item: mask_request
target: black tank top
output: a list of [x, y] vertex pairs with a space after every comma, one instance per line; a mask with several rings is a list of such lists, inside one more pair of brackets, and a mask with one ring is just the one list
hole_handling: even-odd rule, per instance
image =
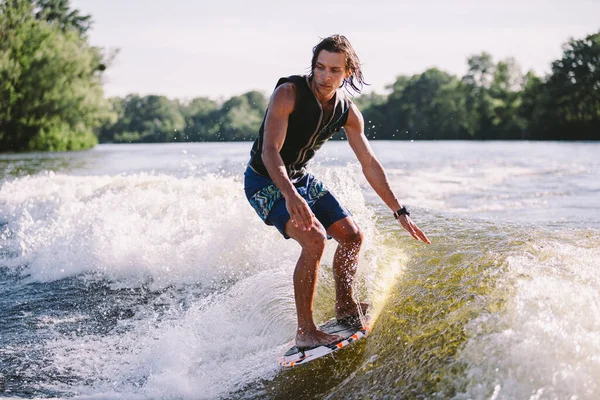
[[[286, 78], [281, 78], [277, 83], [276, 88], [287, 82], [293, 83], [296, 87], [297, 96], [295, 108], [289, 117], [286, 137], [280, 152], [289, 177], [292, 181], [296, 181], [306, 174], [306, 166], [320, 147], [346, 124], [351, 102], [343, 91], [338, 89], [335, 95], [335, 104], [330, 121], [323, 121], [324, 114], [321, 106], [310, 87], [307, 76], [294, 75]], [[266, 112], [257, 137], [251, 151], [250, 167], [260, 175], [269, 176], [267, 170], [262, 161], [262, 148], [266, 116]]]

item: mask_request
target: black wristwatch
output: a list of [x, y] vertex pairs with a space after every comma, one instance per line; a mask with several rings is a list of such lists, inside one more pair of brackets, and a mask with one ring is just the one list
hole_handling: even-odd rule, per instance
[[404, 205], [403, 207], [398, 210], [393, 214], [395, 219], [398, 219], [400, 216], [405, 215], [410, 216], [410, 213]]

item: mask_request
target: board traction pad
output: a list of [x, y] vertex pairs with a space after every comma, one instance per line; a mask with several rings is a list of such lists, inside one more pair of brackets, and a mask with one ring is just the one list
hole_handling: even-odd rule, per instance
[[342, 336], [344, 340], [328, 345], [324, 345], [306, 349], [299, 349], [295, 346], [291, 347], [284, 355], [277, 360], [279, 365], [283, 367], [291, 367], [303, 364], [313, 360], [327, 355], [347, 346], [355, 341], [364, 337], [369, 333], [370, 329], [359, 322], [355, 324], [350, 324], [340, 323], [334, 318], [317, 327], [327, 334], [336, 334]]

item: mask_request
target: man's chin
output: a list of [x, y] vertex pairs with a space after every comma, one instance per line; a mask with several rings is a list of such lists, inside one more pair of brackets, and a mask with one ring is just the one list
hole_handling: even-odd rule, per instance
[[317, 88], [320, 93], [324, 95], [330, 95], [335, 92], [335, 89], [331, 86], [326, 86], [318, 85]]

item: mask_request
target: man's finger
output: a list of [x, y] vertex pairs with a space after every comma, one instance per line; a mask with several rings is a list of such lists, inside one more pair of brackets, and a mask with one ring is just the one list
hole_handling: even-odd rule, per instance
[[308, 208], [304, 207], [302, 210], [301, 214], [302, 218], [302, 229], [306, 231], [310, 229], [312, 225], [312, 214]]
[[406, 217], [404, 221], [401, 217], [399, 220], [400, 223], [403, 228], [407, 230], [412, 237], [417, 240], [422, 241], [429, 244], [431, 243], [430, 241], [424, 233], [407, 217]]
[[411, 236], [417, 240], [419, 240], [419, 239], [414, 229], [413, 230], [413, 225], [406, 217], [406, 222], [404, 223], [402, 223], [403, 221], [401, 220], [401, 224], [402, 226]]
[[300, 209], [294, 209], [291, 218], [293, 223], [296, 228], [299, 228], [303, 230], [306, 230], [305, 225], [306, 225], [304, 213], [304, 209], [302, 208], [298, 208]]
[[411, 229], [409, 231], [410, 235], [411, 234], [414, 239], [419, 240], [420, 240], [419, 236], [418, 236], [416, 231], [411, 227]]
[[418, 228], [415, 224], [414, 229], [419, 239], [426, 243], [430, 244], [431, 243], [429, 239], [427, 237], [421, 230], [422, 229]]
[[430, 244], [431, 244], [431, 242], [425, 234], [419, 229], [418, 232], [418, 234], [425, 243]]
[[305, 231], [309, 231], [312, 225], [311, 221], [309, 220], [304, 220], [303, 223], [303, 230]]

